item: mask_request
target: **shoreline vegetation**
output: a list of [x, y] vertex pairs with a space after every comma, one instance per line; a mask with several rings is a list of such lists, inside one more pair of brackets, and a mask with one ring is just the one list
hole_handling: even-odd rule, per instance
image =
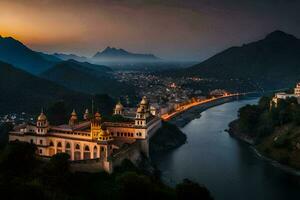
[[230, 123], [228, 132], [231, 136], [249, 144], [253, 147], [258, 156], [270, 161], [277, 166], [287, 171], [299, 173], [300, 167], [300, 106], [295, 98], [289, 98], [285, 100], [279, 100], [277, 106], [270, 104], [271, 100], [271, 97], [261, 97], [259, 101], [258, 105], [247, 105], [239, 109], [238, 114], [238, 118]]
[[155, 154], [161, 152], [170, 150], [175, 149], [186, 143], [187, 137], [177, 126], [168, 122], [166, 122], [162, 121], [162, 126], [157, 132], [150, 140], [150, 145], [149, 149], [151, 154]]

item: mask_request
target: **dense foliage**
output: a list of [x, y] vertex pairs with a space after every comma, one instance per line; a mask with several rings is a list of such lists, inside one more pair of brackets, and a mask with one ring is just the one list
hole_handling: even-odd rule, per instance
[[162, 183], [158, 175], [147, 175], [141, 170], [136, 168], [130, 161], [126, 160], [123, 162], [122, 166], [118, 167], [111, 176], [103, 172], [95, 173], [75, 173], [70, 170], [69, 156], [63, 153], [57, 154], [48, 161], [45, 161], [40, 158], [35, 156], [36, 147], [32, 144], [19, 142], [15, 142], [7, 145], [0, 155], [0, 188], [1, 196], [5, 199], [59, 199], [119, 199], [136, 199], [140, 198], [145, 199], [186, 199], [185, 196], [192, 200], [195, 199], [212, 199], [207, 189], [191, 181], [187, 180], [180, 184], [174, 189], [167, 186]]
[[162, 126], [155, 134], [150, 140], [150, 149], [152, 153], [161, 151], [170, 150], [175, 148], [185, 143], [187, 138], [186, 136], [177, 126], [167, 122], [162, 121]]
[[252, 137], [258, 138], [269, 135], [273, 132], [275, 127], [285, 125], [283, 124], [291, 123], [300, 124], [300, 106], [297, 102], [297, 98], [289, 98], [285, 100], [279, 99], [277, 106], [270, 105], [271, 99], [268, 97], [262, 97], [257, 105], [247, 105], [239, 109], [238, 114], [238, 123], [239, 127], [242, 132], [247, 134]]
[[12, 130], [13, 128], [13, 124], [9, 123], [3, 123], [1, 124], [0, 125], [0, 149], [2, 149], [7, 144], [8, 140], [8, 132]]
[[270, 105], [271, 99], [268, 97], [262, 97], [257, 105], [247, 105], [239, 110], [239, 117], [237, 121], [231, 123], [231, 127], [236, 127], [232, 129], [232, 133], [239, 135], [245, 135], [255, 140], [257, 149], [263, 154], [282, 163], [296, 168], [300, 168], [300, 106], [298, 103], [296, 98], [279, 99], [277, 106], [273, 105]]

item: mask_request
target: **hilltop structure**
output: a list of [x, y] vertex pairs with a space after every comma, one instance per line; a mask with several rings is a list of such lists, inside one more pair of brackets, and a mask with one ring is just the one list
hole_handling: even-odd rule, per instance
[[273, 106], [277, 107], [279, 100], [282, 99], [292, 98], [292, 97], [296, 98], [298, 103], [300, 103], [300, 83], [297, 83], [295, 88], [294, 89], [294, 93], [290, 94], [284, 92], [276, 93], [275, 94], [270, 103], [271, 108]]
[[[79, 170], [90, 171], [104, 170], [111, 173], [114, 167], [119, 165], [124, 159], [128, 159], [135, 163], [143, 155], [149, 158], [149, 140], [161, 126], [161, 119], [151, 114], [149, 102], [147, 98], [143, 97], [137, 109], [135, 119], [124, 122], [103, 122], [101, 115], [98, 111], [91, 118], [87, 109], [83, 117], [84, 121], [79, 121], [78, 117], [74, 109], [72, 113], [68, 124], [56, 126], [51, 126], [47, 119], [46, 115], [42, 112], [38, 117], [36, 124], [24, 124], [16, 127], [9, 134], [9, 141], [21, 141], [31, 143], [37, 145], [37, 155], [44, 157], [50, 157], [58, 153], [64, 152], [70, 155], [70, 159], [74, 168]], [[114, 111], [114, 114], [122, 115], [123, 107], [119, 101]]]

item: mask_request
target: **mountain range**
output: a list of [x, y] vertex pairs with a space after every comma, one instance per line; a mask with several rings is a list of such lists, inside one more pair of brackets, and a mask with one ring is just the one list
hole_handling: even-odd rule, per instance
[[54, 53], [52, 56], [56, 57], [61, 60], [75, 60], [81, 62], [88, 62], [89, 59], [88, 58], [83, 56], [79, 56], [75, 54], [70, 54], [58, 53]]
[[58, 63], [54, 66], [41, 74], [41, 77], [54, 82], [71, 89], [75, 91], [83, 92], [93, 94], [109, 94], [115, 97], [117, 97], [123, 94], [129, 95], [134, 93], [134, 89], [128, 85], [119, 83], [113, 76], [111, 73], [112, 71], [111, 69], [105, 66], [96, 65], [88, 63], [87, 62], [83, 63], [73, 60], [69, 60]]
[[26, 112], [35, 112], [39, 111], [42, 107], [46, 108], [48, 106], [52, 103], [63, 100], [71, 107], [78, 108], [78, 105], [89, 105], [91, 97], [90, 95], [77, 92], [75, 92], [51, 81], [46, 80], [33, 75], [29, 73], [19, 69], [9, 64], [0, 61], [0, 106], [1, 114], [6, 113], [25, 111]]
[[221, 52], [199, 64], [180, 70], [167, 71], [163, 74], [166, 76], [172, 76], [176, 77], [180, 76], [197, 77], [221, 80], [237, 80], [236, 85], [241, 80], [250, 82], [260, 88], [265, 89], [275, 89], [287, 87], [290, 87], [296, 83], [300, 78], [300, 40], [294, 36], [281, 31], [274, 31], [266, 36], [264, 39], [237, 47], [232, 47]]
[[[114, 77], [111, 68], [101, 65], [92, 64], [87, 62], [80, 62], [73, 59], [65, 60], [54, 55], [39, 52], [32, 50], [17, 40], [11, 37], [0, 37], [0, 45], [1, 77], [2, 79], [1, 86], [3, 90], [1, 94], [3, 102], [9, 98], [9, 104], [15, 100], [21, 102], [21, 99], [30, 102], [29, 97], [32, 96], [33, 98], [32, 102], [36, 104], [28, 107], [35, 109], [35, 105], [40, 105], [46, 102], [61, 98], [63, 94], [67, 96], [72, 96], [68, 94], [77, 94], [81, 93], [88, 94], [109, 94], [116, 98], [122, 95], [134, 94], [134, 89], [128, 85], [119, 83]], [[39, 89], [43, 80], [46, 84], [43, 91]], [[7, 105], [5, 109], [9, 107], [11, 111], [15, 110]], [[24, 107], [19, 103], [16, 107], [20, 106]], [[56, 90], [58, 94], [54, 94]], [[37, 103], [38, 99], [41, 103]], [[10, 87], [10, 85], [14, 86], [16, 87]], [[42, 99], [37, 98], [36, 95]], [[19, 72], [16, 68], [20, 69]], [[14, 79], [15, 83], [12, 83]], [[12, 97], [14, 100], [10, 100]]]
[[36, 52], [30, 49], [20, 42], [11, 37], [1, 37], [0, 35], [0, 60], [13, 65], [19, 68], [34, 74], [38, 74], [48, 69], [52, 66], [54, 62], [45, 58], [45, 57], [38, 52]]
[[103, 50], [104, 51], [98, 52], [92, 57], [93, 60], [109, 62], [110, 61], [155, 61], [159, 60], [159, 58], [152, 54], [144, 54], [132, 53], [120, 48], [121, 49], [119, 49], [112, 47], [108, 47]]

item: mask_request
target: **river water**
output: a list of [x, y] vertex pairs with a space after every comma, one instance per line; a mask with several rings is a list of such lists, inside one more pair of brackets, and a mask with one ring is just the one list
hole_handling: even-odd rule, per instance
[[174, 185], [183, 179], [188, 178], [206, 186], [211, 192], [214, 198], [227, 200], [231, 199], [236, 200], [242, 199], [249, 200], [269, 200], [300, 199], [300, 176], [296, 174], [278, 168], [275, 164], [260, 157], [256, 154], [252, 147], [231, 137], [224, 130], [228, 128], [228, 123], [237, 118], [237, 112], [239, 108], [247, 104], [256, 104], [259, 99], [248, 99], [228, 103], [208, 109], [202, 113], [200, 118], [193, 120], [181, 129], [187, 134], [187, 143], [175, 150], [158, 155], [152, 158], [154, 162], [162, 172], [162, 178], [167, 184]]

